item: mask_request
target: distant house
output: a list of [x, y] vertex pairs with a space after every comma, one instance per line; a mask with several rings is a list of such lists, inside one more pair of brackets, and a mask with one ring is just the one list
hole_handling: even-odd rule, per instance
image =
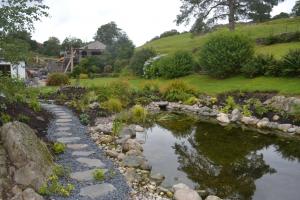
[[[81, 47], [82, 48], [73, 49], [73, 63], [74, 65], [79, 64], [82, 59], [87, 57], [96, 56], [102, 55], [105, 51], [106, 49], [106, 45], [98, 41], [93, 41], [95, 42], [91, 42], [85, 46]], [[66, 51], [64, 54], [64, 60], [63, 58], [64, 67], [68, 66], [70, 62], [71, 56], [72, 58], [71, 51]]]
[[13, 64], [2, 59], [0, 59], [0, 73], [1, 71], [3, 75], [4, 74], [11, 76], [13, 78], [26, 79], [26, 65], [24, 61], [21, 61], [16, 64]]

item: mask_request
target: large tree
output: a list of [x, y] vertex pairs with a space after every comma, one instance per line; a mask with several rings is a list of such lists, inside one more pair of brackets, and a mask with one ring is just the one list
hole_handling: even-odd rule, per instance
[[67, 37], [62, 43], [62, 49], [64, 50], [68, 50], [72, 48], [79, 48], [83, 46], [83, 43], [81, 39], [73, 37]]
[[45, 55], [52, 56], [59, 56], [59, 55], [61, 48], [60, 42], [58, 38], [54, 37], [50, 37], [48, 40], [43, 43], [42, 53]]
[[296, 16], [300, 16], [300, 0], [296, 1], [296, 3], [292, 10], [293, 15]]
[[103, 43], [108, 46], [112, 45], [122, 34], [121, 29], [116, 26], [118, 25], [114, 22], [110, 22], [110, 23], [103, 25], [99, 28], [98, 29], [96, 34], [94, 38], [94, 39]]
[[177, 17], [176, 21], [178, 25], [184, 23], [188, 24], [191, 20], [195, 19], [197, 24], [204, 25], [199, 22], [205, 22], [204, 24], [210, 26], [214, 24], [219, 20], [223, 20], [228, 19], [229, 24], [229, 28], [231, 31], [235, 30], [235, 22], [241, 19], [250, 18], [249, 14], [253, 11], [253, 7], [257, 8], [257, 6], [252, 6], [255, 4], [252, 2], [258, 2], [268, 5], [272, 7], [278, 4], [281, 0], [181, 0], [182, 4], [180, 9], [180, 13]]
[[117, 41], [114, 41], [112, 45], [108, 47], [108, 50], [111, 54], [113, 59], [130, 59], [132, 56], [134, 52], [134, 49], [135, 47], [133, 43], [124, 32], [118, 39]]
[[23, 60], [25, 56], [24, 56], [28, 49], [29, 48], [25, 48], [26, 44], [19, 43], [11, 37], [12, 33], [20, 31], [32, 31], [34, 28], [34, 22], [40, 20], [44, 16], [48, 16], [47, 11], [48, 7], [43, 4], [43, 0], [0, 0], [0, 53], [3, 57], [9, 61], [14, 62], [18, 62], [19, 60]]

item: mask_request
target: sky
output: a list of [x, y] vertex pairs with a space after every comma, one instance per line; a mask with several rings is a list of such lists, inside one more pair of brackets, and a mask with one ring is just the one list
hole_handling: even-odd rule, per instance
[[[45, 4], [51, 8], [48, 11], [51, 17], [44, 18], [39, 22], [35, 22], [35, 32], [32, 34], [34, 39], [42, 43], [50, 37], [53, 36], [58, 37], [61, 41], [70, 36], [79, 38], [86, 42], [92, 41], [97, 29], [102, 25], [110, 22], [115, 21], [119, 28], [123, 29], [136, 46], [139, 46], [165, 31], [173, 29], [180, 31], [190, 30], [190, 26], [177, 26], [174, 21], [179, 11], [181, 3], [180, 0], [83, 0], [44, 0]], [[296, 0], [285, 0], [286, 1], [273, 8], [272, 16], [282, 12], [290, 12], [295, 3]]]

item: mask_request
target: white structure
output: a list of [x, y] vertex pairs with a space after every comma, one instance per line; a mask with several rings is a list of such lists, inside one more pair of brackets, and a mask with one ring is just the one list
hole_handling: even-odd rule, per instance
[[26, 79], [26, 73], [25, 66], [26, 66], [24, 61], [21, 61], [17, 64], [11, 64], [10, 62], [6, 62], [2, 60], [0, 60], [0, 72], [8, 74], [13, 78]]

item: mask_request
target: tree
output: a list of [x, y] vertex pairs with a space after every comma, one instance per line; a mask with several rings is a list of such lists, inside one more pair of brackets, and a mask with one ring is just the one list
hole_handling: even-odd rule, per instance
[[58, 38], [54, 37], [50, 37], [48, 40], [43, 43], [42, 53], [45, 55], [52, 56], [58, 56], [60, 52], [61, 48], [60, 42]]
[[249, 5], [249, 11], [248, 15], [250, 19], [251, 19], [255, 22], [263, 22], [268, 20], [271, 18], [271, 14], [270, 14], [274, 5], [273, 6], [274, 1], [271, 1], [268, 3], [258, 0], [253, 0]]
[[296, 16], [300, 16], [300, 0], [296, 1], [296, 3], [292, 10], [293, 15]]
[[282, 12], [279, 14], [274, 16], [272, 19], [276, 19], [289, 18], [290, 16], [288, 13]]
[[62, 49], [65, 50], [70, 50], [72, 48], [79, 48], [83, 46], [84, 45], [81, 39], [73, 37], [67, 37], [62, 43]]
[[115, 59], [130, 59], [132, 56], [134, 52], [134, 49], [135, 47], [133, 43], [128, 37], [126, 34], [122, 34], [118, 39], [117, 41], [114, 41], [112, 45], [108, 47], [108, 50], [111, 54], [114, 60]]
[[110, 22], [110, 23], [103, 25], [99, 28], [98, 29], [96, 34], [94, 38], [94, 39], [103, 43], [108, 46], [112, 45], [113, 43], [114, 42], [120, 37], [121, 33], [121, 29], [118, 28], [115, 22]]
[[215, 24], [218, 20], [223, 19], [228, 19], [229, 23], [229, 30], [235, 30], [235, 22], [243, 18], [249, 18], [249, 14], [253, 6], [253, 2], [261, 2], [262, 4], [266, 4], [272, 7], [278, 4], [281, 0], [238, 0], [192, 0], [194, 1], [188, 0], [181, 0], [182, 4], [180, 9], [180, 13], [177, 17], [176, 21], [178, 25], [184, 23], [189, 24], [191, 19], [195, 18], [197, 23], [201, 25], [200, 21], [205, 22], [206, 25], [211, 26]]
[[13, 63], [17, 62], [24, 59], [24, 54], [28, 53], [28, 49], [25, 47], [24, 43], [20, 44], [16, 40], [12, 40], [8, 35], [10, 33], [20, 31], [31, 31], [35, 28], [33, 25], [35, 21], [39, 21], [43, 16], [48, 16], [47, 11], [48, 7], [43, 4], [43, 0], [1, 0], [0, 7], [0, 44], [1, 48], [0, 53], [5, 57], [3, 58]]

